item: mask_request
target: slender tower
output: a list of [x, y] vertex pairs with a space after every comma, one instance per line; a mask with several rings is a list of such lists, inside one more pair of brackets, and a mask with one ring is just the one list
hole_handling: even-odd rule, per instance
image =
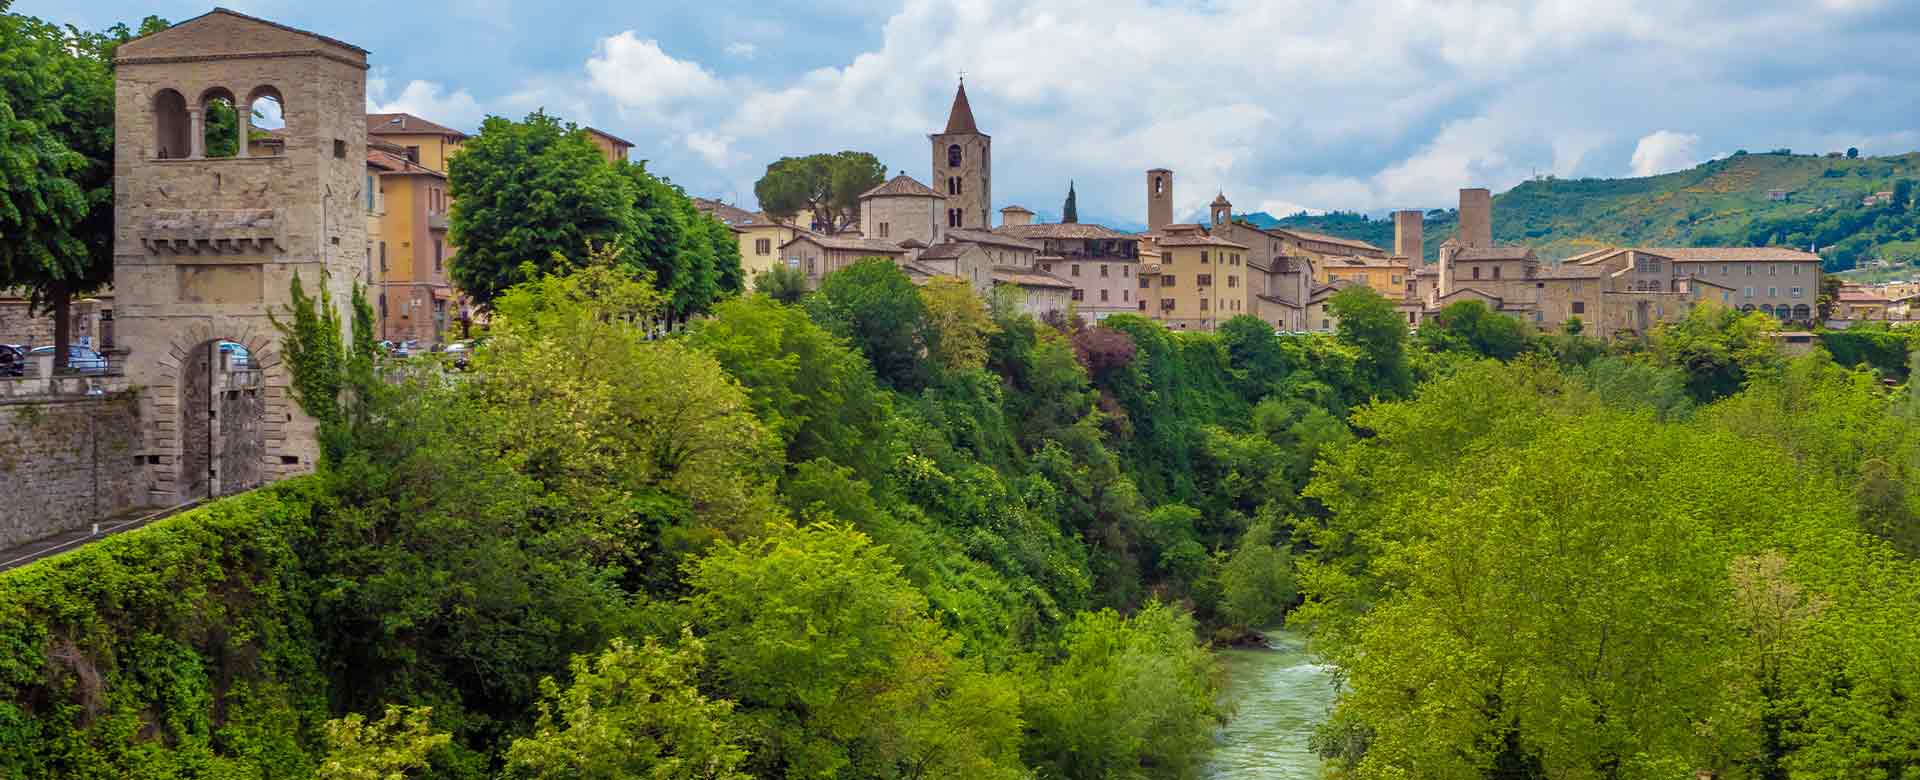
[[991, 229], [991, 138], [978, 130], [962, 80], [956, 92], [945, 131], [930, 136], [932, 157], [932, 187], [946, 198], [945, 223], [948, 228]]

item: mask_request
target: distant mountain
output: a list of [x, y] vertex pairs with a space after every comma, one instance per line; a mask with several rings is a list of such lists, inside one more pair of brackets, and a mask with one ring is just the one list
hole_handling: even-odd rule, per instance
[[[1738, 154], [1678, 172], [1643, 178], [1529, 181], [1495, 197], [1493, 228], [1496, 242], [1532, 245], [1544, 259], [1557, 259], [1607, 245], [1676, 246], [1755, 245], [1818, 247], [1829, 270], [1847, 269], [1874, 257], [1902, 263], [1920, 260], [1920, 211], [1913, 196], [1920, 177], [1920, 153], [1859, 159], [1782, 153]], [[1260, 212], [1246, 217], [1255, 224], [1314, 231], [1367, 241], [1390, 251], [1393, 233], [1391, 219], [1338, 212], [1321, 215], [1300, 214], [1277, 218]], [[1450, 208], [1428, 211], [1424, 225], [1425, 258], [1431, 263], [1441, 243], [1457, 233], [1457, 214]]]

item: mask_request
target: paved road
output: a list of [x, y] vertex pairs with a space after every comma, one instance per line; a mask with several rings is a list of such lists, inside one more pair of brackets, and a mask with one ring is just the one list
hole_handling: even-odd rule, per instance
[[0, 571], [7, 571], [41, 559], [77, 549], [91, 542], [114, 534], [136, 529], [179, 512], [194, 505], [191, 503], [129, 517], [118, 520], [94, 524], [90, 527], [62, 534], [0, 551]]

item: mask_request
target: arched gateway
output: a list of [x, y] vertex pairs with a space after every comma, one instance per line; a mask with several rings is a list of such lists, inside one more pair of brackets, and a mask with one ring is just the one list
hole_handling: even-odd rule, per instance
[[[317, 452], [312, 423], [294, 405], [269, 313], [283, 313], [296, 274], [312, 295], [325, 283], [343, 307], [366, 250], [365, 51], [340, 41], [220, 9], [119, 46], [116, 56], [115, 249], [115, 321], [129, 379], [139, 391], [148, 501], [160, 506], [235, 492], [312, 468]], [[270, 94], [280, 101], [284, 125], [275, 144], [261, 144], [243, 107], [233, 130], [210, 131], [205, 113], [217, 102]]]

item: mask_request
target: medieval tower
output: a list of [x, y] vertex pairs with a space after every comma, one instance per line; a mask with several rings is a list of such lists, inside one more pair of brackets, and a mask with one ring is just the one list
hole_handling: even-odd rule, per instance
[[[168, 505], [235, 492], [313, 468], [318, 453], [313, 425], [293, 400], [270, 313], [285, 319], [295, 276], [316, 299], [325, 286], [337, 307], [345, 308], [366, 248], [365, 50], [336, 40], [220, 9], [120, 46], [115, 57], [115, 213], [114, 268], [117, 329], [129, 379], [140, 391], [140, 414], [145, 430], [137, 461], [145, 471], [149, 503]], [[284, 126], [267, 143], [250, 131], [250, 109], [260, 97], [277, 102]], [[215, 110], [239, 117], [233, 130], [211, 131], [208, 120]]]
[[993, 227], [989, 210], [991, 202], [991, 138], [978, 130], [963, 84], [956, 91], [945, 130], [930, 136], [932, 151], [932, 185], [946, 200], [945, 226], [989, 231]]
[[1158, 231], [1172, 222], [1173, 171], [1162, 168], [1147, 170], [1147, 197], [1148, 231]]

